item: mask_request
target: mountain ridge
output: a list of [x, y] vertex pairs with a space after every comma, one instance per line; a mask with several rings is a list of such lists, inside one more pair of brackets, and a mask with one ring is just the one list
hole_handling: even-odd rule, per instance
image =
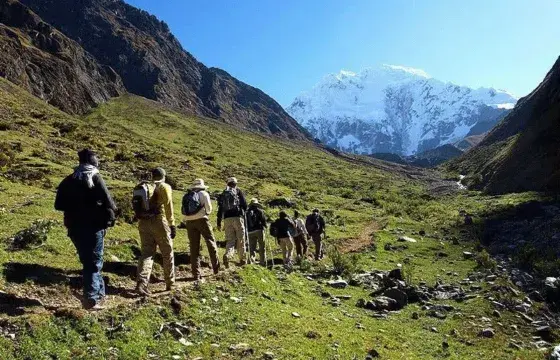
[[431, 77], [423, 70], [393, 65], [384, 65], [377, 68], [367, 68], [359, 73], [344, 70], [336, 74], [328, 74], [312, 89], [299, 95], [286, 110], [315, 136], [327, 144], [342, 150], [366, 154], [377, 152], [389, 152], [405, 155], [410, 155], [460, 140], [468, 134], [478, 123], [489, 123], [494, 125], [517, 100], [514, 96], [506, 92], [489, 88], [474, 89], [440, 81]]

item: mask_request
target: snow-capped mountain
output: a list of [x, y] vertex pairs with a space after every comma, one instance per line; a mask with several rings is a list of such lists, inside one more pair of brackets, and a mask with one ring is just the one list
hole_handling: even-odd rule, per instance
[[367, 154], [379, 152], [386, 152], [409, 155], [461, 140], [479, 129], [487, 129], [496, 122], [517, 103], [517, 98], [505, 91], [488, 88], [473, 89], [445, 82], [432, 78], [422, 70], [392, 65], [384, 65], [378, 68], [366, 69], [359, 73], [347, 71], [328, 75], [311, 90], [298, 96], [287, 109], [288, 113], [297, 120], [315, 136], [328, 145], [347, 151]]

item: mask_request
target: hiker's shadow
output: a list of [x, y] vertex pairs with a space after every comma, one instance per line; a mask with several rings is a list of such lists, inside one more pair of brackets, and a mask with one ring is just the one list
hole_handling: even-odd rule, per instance
[[16, 296], [17, 295], [9, 294], [4, 292], [0, 292], [0, 314], [4, 314], [10, 316], [19, 316], [25, 314], [25, 308], [39, 307], [43, 305], [39, 300]]
[[10, 262], [5, 264], [4, 265], [4, 276], [7, 282], [21, 284], [28, 282], [32, 282], [37, 285], [44, 286], [48, 286], [60, 284], [67, 284], [74, 288], [80, 286], [79, 281], [80, 271], [72, 270], [65, 270], [43, 265]]

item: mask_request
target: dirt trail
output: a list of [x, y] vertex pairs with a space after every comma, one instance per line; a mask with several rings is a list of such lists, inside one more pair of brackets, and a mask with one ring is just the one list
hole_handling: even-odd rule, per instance
[[356, 238], [347, 239], [339, 241], [336, 245], [337, 245], [340, 252], [344, 253], [348, 253], [359, 252], [368, 248], [373, 245], [374, 241], [374, 233], [382, 228], [378, 221], [374, 220], [368, 224]]

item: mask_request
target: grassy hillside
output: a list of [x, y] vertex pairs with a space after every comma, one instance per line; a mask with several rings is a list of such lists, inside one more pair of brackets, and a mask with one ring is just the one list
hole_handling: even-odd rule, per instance
[[[437, 174], [364, 159], [336, 156], [309, 143], [290, 142], [239, 130], [215, 121], [194, 118], [169, 111], [155, 103], [132, 95], [115, 99], [82, 118], [71, 117], [47, 105], [0, 78], [0, 261], [0, 333], [0, 359], [171, 359], [248, 359], [359, 359], [376, 350], [384, 359], [442, 358], [461, 359], [500, 358], [539, 359], [543, 354], [531, 345], [532, 329], [515, 311], [501, 310], [501, 318], [492, 317], [494, 308], [488, 297], [513, 303], [525, 295], [495, 294], [494, 285], [515, 287], [504, 271], [493, 284], [484, 281], [484, 277], [495, 265], [483, 251], [474, 258], [465, 260], [462, 251], [473, 251], [477, 244], [477, 233], [460, 225], [459, 209], [474, 213], [511, 206], [536, 198], [535, 193], [489, 198], [476, 193], [454, 193], [454, 183], [437, 180]], [[279, 265], [270, 270], [254, 266], [229, 271], [196, 289], [189, 282], [186, 232], [180, 229], [176, 242], [179, 285], [183, 288], [173, 295], [163, 294], [142, 302], [131, 293], [139, 248], [137, 230], [130, 218], [130, 192], [135, 183], [153, 166], [164, 166], [174, 188], [175, 210], [179, 213], [182, 191], [195, 177], [205, 178], [212, 193], [221, 191], [225, 177], [236, 175], [249, 197], [256, 196], [263, 202], [287, 197], [302, 212], [321, 207], [329, 225], [329, 258], [319, 264], [307, 261], [288, 274]], [[97, 315], [79, 311], [79, 262], [52, 205], [56, 184], [75, 167], [76, 150], [88, 146], [101, 154], [101, 170], [122, 211], [116, 227], [108, 231], [105, 256], [110, 309]], [[360, 285], [336, 290], [326, 284], [337, 264], [345, 278], [364, 271], [393, 269], [402, 264], [407, 282], [415, 285], [456, 284], [476, 271], [484, 275], [471, 283], [478, 286], [469, 301], [437, 300], [433, 303], [411, 304], [402, 310], [379, 317], [372, 311], [356, 307], [358, 299], [369, 299], [372, 290]], [[40, 219], [56, 221], [45, 241], [23, 249], [15, 247], [14, 236]], [[434, 318], [421, 306], [453, 305], [445, 319]], [[414, 236], [419, 242], [400, 247], [396, 239], [402, 235]], [[161, 267], [156, 264], [154, 290], [163, 290]], [[479, 330], [492, 326], [497, 334], [492, 338], [478, 337]], [[267, 215], [274, 219], [279, 209], [266, 207]], [[542, 305], [536, 304], [529, 313], [536, 317]], [[180, 342], [175, 329], [180, 329], [185, 337]], [[336, 246], [343, 252], [355, 252], [341, 255], [332, 250]], [[522, 349], [512, 348], [510, 343], [522, 344]], [[343, 295], [345, 300], [335, 301], [332, 297]]]

